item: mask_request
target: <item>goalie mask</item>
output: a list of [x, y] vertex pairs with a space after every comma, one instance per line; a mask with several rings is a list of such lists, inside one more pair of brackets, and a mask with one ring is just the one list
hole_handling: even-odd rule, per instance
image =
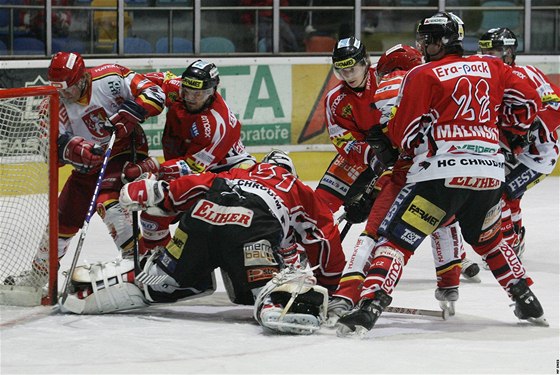
[[[447, 54], [455, 53], [463, 55], [464, 51], [462, 42], [464, 38], [464, 24], [462, 20], [452, 13], [439, 12], [432, 16], [425, 18], [418, 23], [417, 34], [417, 43], [419, 50], [421, 50], [427, 62], [430, 61], [442, 52], [444, 52], [440, 58]], [[439, 50], [429, 50], [431, 45], [435, 45], [441, 42], [441, 46]]]
[[332, 58], [334, 74], [339, 80], [344, 81], [353, 89], [359, 89], [365, 86], [367, 71], [371, 64], [368, 56], [367, 55], [365, 45], [359, 40], [354, 37], [339, 40], [333, 52]]
[[85, 91], [87, 85], [86, 70], [84, 61], [81, 55], [77, 53], [59, 52], [53, 56], [48, 70], [47, 77], [51, 84], [58, 89], [61, 98], [66, 102], [75, 102], [79, 100]]
[[288, 171], [292, 174], [297, 177], [296, 169], [294, 164], [290, 157], [284, 152], [280, 150], [273, 150], [263, 157], [262, 162], [280, 166]]
[[515, 60], [518, 43], [516, 36], [509, 28], [492, 28], [482, 35], [479, 41], [479, 46], [481, 53], [501, 57], [504, 62], [509, 65], [513, 64]]
[[379, 84], [380, 80], [386, 75], [396, 70], [407, 71], [418, 65], [422, 64], [422, 54], [416, 49], [407, 45], [398, 44], [386, 51], [379, 59], [377, 64], [376, 73], [377, 83]]
[[197, 60], [186, 68], [181, 77], [181, 85], [180, 94], [185, 106], [190, 113], [197, 113], [203, 110], [209, 106], [213, 99], [213, 95], [219, 83], [219, 73], [215, 64], [201, 60]]

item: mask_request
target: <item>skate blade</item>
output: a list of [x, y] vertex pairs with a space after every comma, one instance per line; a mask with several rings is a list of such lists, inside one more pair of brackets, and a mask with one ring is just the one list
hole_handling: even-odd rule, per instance
[[549, 324], [545, 317], [543, 315], [542, 317], [536, 318], [520, 319], [519, 323], [521, 324], [525, 323], [529, 323], [532, 325], [543, 327], [549, 327]]
[[462, 274], [463, 280], [472, 283], [481, 283], [481, 280], [478, 274], [472, 277], [470, 277], [466, 275]]
[[[444, 313], [443, 313], [444, 320], [446, 320], [446, 316], [454, 316], [455, 314], [455, 302], [453, 301], [439, 301], [440, 308], [442, 309]], [[447, 313], [446, 315], [445, 313], [446, 311]]]
[[337, 332], [336, 330], [337, 337], [341, 337], [362, 338], [366, 335], [368, 331], [365, 327], [361, 326], [356, 326], [354, 331], [349, 327], [343, 324], [337, 324]]

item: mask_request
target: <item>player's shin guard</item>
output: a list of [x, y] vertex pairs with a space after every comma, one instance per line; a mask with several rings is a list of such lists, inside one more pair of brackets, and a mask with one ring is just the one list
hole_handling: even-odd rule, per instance
[[352, 306], [357, 304], [359, 300], [361, 287], [365, 279], [365, 275], [369, 269], [373, 255], [373, 251], [375, 244], [375, 240], [367, 235], [361, 235], [358, 239], [353, 251], [347, 261], [337, 289], [333, 296], [336, 297], [342, 297], [351, 302]]
[[361, 295], [361, 299], [372, 299], [377, 291], [382, 290], [389, 296], [393, 291], [401, 277], [402, 270], [409, 256], [405, 256], [402, 252], [390, 246], [383, 245], [375, 249], [375, 255], [362, 288]]
[[[525, 278], [526, 272], [521, 262], [511, 247], [503, 240], [499, 244], [494, 247], [483, 256], [483, 258], [496, 279], [502, 287], [509, 295], [509, 287], [516, 282], [516, 280]], [[479, 252], [481, 249], [475, 247], [475, 251]], [[529, 286], [533, 282], [528, 278]]]
[[122, 258], [132, 258], [134, 244], [133, 237], [132, 218], [131, 214], [123, 208], [117, 200], [107, 200], [102, 204], [98, 204], [97, 209], [98, 213], [105, 224], [114, 242], [121, 251]]
[[446, 226], [438, 228], [431, 236], [431, 240], [434, 263], [436, 269], [437, 283], [438, 288], [444, 289], [455, 288], [459, 286], [459, 280], [461, 273], [461, 258], [464, 253], [463, 241], [459, 224], [456, 222]]

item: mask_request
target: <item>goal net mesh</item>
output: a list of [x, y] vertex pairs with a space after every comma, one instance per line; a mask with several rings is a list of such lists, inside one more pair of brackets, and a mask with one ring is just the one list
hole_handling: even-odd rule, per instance
[[[58, 184], [58, 175], [52, 176], [51, 163], [57, 163], [51, 157], [52, 127], [49, 108], [53, 97], [46, 95], [0, 98], [0, 282], [0, 303], [18, 305], [39, 305], [46, 298], [52, 298], [47, 287], [51, 270], [49, 255], [52, 243], [49, 239], [53, 236], [50, 210], [57, 205], [51, 199], [51, 189]], [[42, 251], [42, 256], [36, 256]]]

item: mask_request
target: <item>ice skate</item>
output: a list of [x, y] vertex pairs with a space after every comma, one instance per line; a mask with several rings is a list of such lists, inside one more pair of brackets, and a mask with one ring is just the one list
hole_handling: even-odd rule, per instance
[[375, 295], [374, 299], [366, 299], [361, 301], [357, 308], [354, 309], [340, 317], [336, 325], [337, 329], [337, 336], [342, 337], [352, 335], [356, 335], [363, 337], [367, 332], [373, 328], [379, 317], [386, 307], [390, 305], [392, 298], [383, 291], [377, 291]]
[[344, 298], [340, 297], [335, 297], [328, 303], [328, 311], [327, 315], [328, 317], [325, 323], [324, 323], [326, 327], [333, 328], [336, 324], [341, 316], [348, 312], [352, 309], [352, 303], [348, 300]]
[[534, 294], [530, 289], [527, 283], [526, 279], [521, 279], [514, 285], [510, 287], [510, 292], [512, 296], [512, 299], [515, 303], [514, 312], [515, 316], [522, 320], [525, 320], [536, 325], [549, 327], [549, 324], [544, 316], [544, 312], [542, 307], [536, 296]]
[[5, 278], [3, 282], [4, 285], [15, 286], [26, 286], [40, 288], [45, 287], [48, 281], [48, 267], [39, 263], [34, 261], [30, 270], [26, 270], [17, 275], [11, 275]]
[[458, 300], [459, 296], [458, 288], [457, 287], [453, 288], [447, 288], [449, 289], [437, 288], [435, 291], [435, 297], [439, 302], [441, 310], [447, 311], [450, 316], [455, 315], [455, 302]]
[[465, 257], [461, 262], [462, 266], [461, 275], [467, 280], [471, 282], [478, 283], [482, 282], [479, 276], [480, 270], [480, 268], [478, 264]]

